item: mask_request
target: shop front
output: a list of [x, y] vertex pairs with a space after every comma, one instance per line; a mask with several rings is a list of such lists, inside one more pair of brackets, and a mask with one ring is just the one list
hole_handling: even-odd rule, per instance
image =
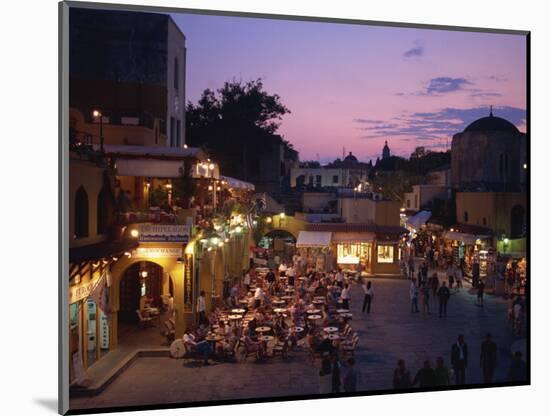
[[359, 271], [363, 274], [375, 276], [398, 276], [400, 272], [399, 262], [400, 258], [400, 248], [399, 243], [408, 230], [397, 226], [380, 226], [364, 224], [338, 224], [322, 223], [308, 225], [309, 232], [325, 232], [331, 234], [330, 251], [336, 254], [336, 265], [344, 270], [355, 273]]
[[451, 259], [453, 265], [463, 267], [465, 274], [471, 276], [473, 268], [475, 263], [479, 264], [480, 274], [480, 278], [485, 278], [495, 273], [496, 269], [496, 259], [495, 252], [492, 246], [492, 236], [485, 234], [473, 234], [455, 231], [445, 232], [444, 237], [445, 249]]
[[334, 258], [331, 246], [332, 233], [328, 232], [300, 231], [296, 244], [296, 247], [303, 259], [305, 258], [306, 270], [311, 269], [322, 272], [330, 271], [334, 269]]

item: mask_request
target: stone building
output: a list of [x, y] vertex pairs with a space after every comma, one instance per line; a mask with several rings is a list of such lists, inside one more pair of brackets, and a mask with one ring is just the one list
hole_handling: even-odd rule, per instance
[[464, 131], [453, 136], [451, 152], [451, 179], [453, 187], [458, 190], [471, 191], [492, 191], [517, 192], [525, 189], [525, 179], [524, 166], [526, 162], [526, 134], [519, 131], [515, 125], [502, 118], [494, 116], [491, 110], [489, 116], [476, 120], [466, 127]]

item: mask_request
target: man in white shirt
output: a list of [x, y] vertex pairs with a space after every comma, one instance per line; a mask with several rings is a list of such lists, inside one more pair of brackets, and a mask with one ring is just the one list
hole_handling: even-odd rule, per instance
[[207, 320], [206, 319], [206, 309], [205, 292], [201, 291], [199, 297], [197, 301], [197, 309], [199, 316], [199, 325], [201, 325], [206, 324]]
[[342, 305], [344, 309], [349, 309], [349, 297], [350, 299], [349, 285], [347, 284], [345, 284], [343, 289], [341, 293]]
[[245, 285], [247, 292], [250, 290], [250, 286], [251, 280], [250, 271], [247, 271], [244, 276], [243, 280], [243, 284]]
[[372, 284], [369, 280], [367, 283], [363, 283], [364, 299], [362, 310], [364, 313], [366, 308], [368, 314], [369, 312], [370, 314], [370, 308], [372, 300], [374, 293], [373, 289]]
[[286, 275], [288, 278], [288, 283], [291, 287], [292, 286], [294, 285], [295, 275], [295, 271], [294, 267], [290, 266], [292, 267], [288, 267], [286, 271]]
[[195, 351], [202, 355], [204, 359], [204, 364], [209, 366], [208, 357], [211, 352], [210, 344], [206, 341], [197, 342], [195, 337], [190, 330], [191, 329], [186, 329], [186, 330], [182, 338], [187, 351], [191, 352]]
[[287, 267], [284, 262], [279, 265], [279, 276], [282, 277], [286, 276]]
[[261, 304], [264, 299], [264, 295], [263, 291], [261, 287], [257, 287], [254, 295], [255, 307], [256, 308], [258, 308]]
[[344, 286], [344, 276], [341, 269], [338, 269], [338, 271], [335, 276], [336, 284], [341, 288], [345, 287]]

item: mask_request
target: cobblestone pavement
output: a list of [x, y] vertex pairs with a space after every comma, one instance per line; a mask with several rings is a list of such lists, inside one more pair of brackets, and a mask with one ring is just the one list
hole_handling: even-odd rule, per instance
[[[409, 284], [408, 280], [384, 279], [372, 279], [375, 292], [370, 316], [361, 312], [363, 294], [360, 286], [353, 285], [351, 308], [353, 315], [352, 326], [358, 331], [360, 340], [356, 354], [357, 368], [359, 373], [358, 390], [366, 391], [391, 389], [392, 373], [398, 359], [403, 358], [413, 377], [426, 358], [430, 358], [434, 366], [436, 356], [443, 356], [448, 366], [450, 359], [450, 349], [458, 334], [463, 334], [469, 346], [470, 360], [466, 375], [466, 383], [482, 383], [482, 376], [479, 361], [480, 345], [486, 332], [491, 331], [499, 352], [495, 381], [506, 381], [506, 376], [511, 360], [510, 346], [516, 340], [507, 321], [505, 299], [486, 295], [484, 308], [475, 305], [475, 295], [465, 288], [450, 298], [447, 318], [439, 318], [434, 299], [431, 304], [432, 314], [411, 313], [408, 292]], [[256, 363], [253, 358], [237, 363], [216, 363], [208, 367], [204, 367], [167, 358], [140, 358], [98, 396], [71, 399], [71, 409], [180, 402], [314, 394], [319, 392], [318, 362], [312, 365], [305, 352], [291, 353], [287, 362], [277, 358], [265, 363]]]

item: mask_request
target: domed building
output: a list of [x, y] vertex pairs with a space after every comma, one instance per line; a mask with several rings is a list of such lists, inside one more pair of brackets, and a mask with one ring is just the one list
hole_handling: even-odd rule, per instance
[[519, 191], [524, 188], [525, 179], [524, 166], [526, 159], [526, 135], [518, 130], [515, 125], [504, 119], [493, 115], [492, 110], [488, 116], [478, 119], [466, 127], [463, 132], [454, 135], [452, 140], [451, 157], [451, 179], [453, 187], [459, 190], [488, 191]]
[[525, 190], [526, 181], [527, 137], [513, 123], [494, 115], [491, 110], [489, 115], [473, 122], [466, 127], [464, 131], [453, 136], [451, 151], [451, 182], [456, 192], [456, 223], [453, 227], [454, 232], [447, 233], [447, 238], [453, 240], [453, 248], [458, 250], [456, 255], [465, 261], [466, 271], [476, 258], [482, 266], [482, 275], [487, 272], [487, 250], [494, 248], [501, 254], [519, 259], [525, 255], [526, 247], [527, 219], [528, 202]]

